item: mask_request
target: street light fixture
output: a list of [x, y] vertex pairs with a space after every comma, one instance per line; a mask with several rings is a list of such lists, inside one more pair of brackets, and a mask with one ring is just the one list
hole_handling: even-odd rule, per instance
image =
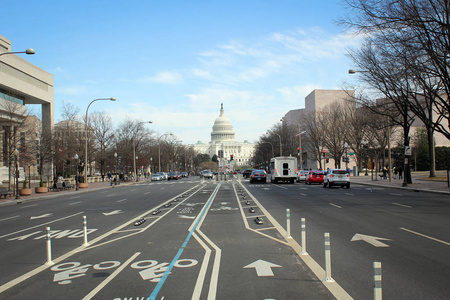
[[169, 135], [173, 136], [173, 133], [165, 133], [167, 134], [160, 135], [158, 138], [158, 172], [161, 172], [161, 164], [160, 157], [161, 159], [160, 152], [160, 141], [161, 137], [166, 136], [164, 135]]
[[85, 158], [84, 175], [85, 181], [87, 184], [87, 179], [88, 159], [88, 111], [91, 104], [97, 101], [105, 100], [112, 101], [116, 101], [116, 99], [115, 97], [112, 97], [108, 98], [101, 98], [92, 100], [88, 106], [86, 110], [85, 129]]
[[118, 182], [119, 179], [120, 181], [120, 177], [118, 177], [118, 171], [119, 173], [118, 166], [118, 157], [117, 159], [118, 155], [116, 151], [114, 154], [114, 156], [116, 159], [116, 179], [115, 184], [119, 183]]
[[32, 55], [35, 54], [35, 50], [33, 48], [29, 48], [24, 51], [14, 52], [8, 52], [0, 53], [0, 56], [10, 54], [19, 54], [24, 53], [28, 55]]

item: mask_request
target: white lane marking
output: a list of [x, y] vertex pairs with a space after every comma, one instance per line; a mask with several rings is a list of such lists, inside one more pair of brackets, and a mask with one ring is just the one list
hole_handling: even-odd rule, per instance
[[103, 213], [103, 215], [107, 216], [114, 215], [122, 213], [122, 211], [120, 210], [115, 210], [107, 213]]
[[396, 203], [391, 203], [394, 205], [400, 206], [408, 208], [412, 208], [412, 206], [402, 204]]
[[107, 195], [107, 197], [111, 197], [117, 195], [115, 194], [109, 194], [111, 195]]
[[79, 215], [80, 214], [84, 213], [83, 211], [72, 215], [71, 215], [58, 219], [44, 223], [31, 227], [27, 228], [14, 232], [1, 236], [0, 235], [0, 239], [5, 237], [9, 236], [22, 232], [29, 230], [49, 224], [62, 220]]
[[15, 218], [19, 217], [19, 215], [15, 216], [2, 219], [0, 219], [0, 221], [3, 221]]
[[82, 197], [80, 196], [77, 196], [69, 198], [70, 199], [76, 199]]
[[121, 202], [128, 200], [126, 199], [122, 199], [117, 201], [118, 203]]
[[78, 204], [83, 202], [81, 201], [77, 201], [79, 202], [74, 202], [69, 204], [69, 205], [73, 205]]
[[280, 186], [275, 184], [273, 184], [273, 186], [283, 189], [287, 190], [287, 188], [285, 187]]
[[307, 194], [303, 193], [299, 193], [303, 196], [307, 196]]
[[344, 194], [349, 196], [353, 196], [355, 194], [348, 193], [344, 193]]
[[37, 204], [31, 204], [33, 205], [23, 206], [20, 208], [27, 208], [37, 206]]
[[396, 196], [402, 196], [402, 194], [392, 193], [388, 193], [389, 195]]
[[37, 216], [32, 216], [31, 215], [30, 220], [43, 218], [52, 216], [54, 214], [50, 213], [46, 213], [48, 214], [45, 214]]
[[141, 254], [141, 252], [137, 252], [132, 256], [118, 268], [102, 282], [94, 289], [87, 295], [82, 299], [85, 300], [89, 300], [91, 299], [102, 289], [111, 281], [126, 267], [139, 255]]
[[342, 209], [342, 207], [338, 205], [332, 203], [328, 203], [331, 205], [340, 209]]
[[143, 193], [146, 195], [152, 192], [145, 192], [147, 193]]
[[99, 193], [106, 193], [108, 191], [102, 191]]
[[428, 236], [424, 234], [419, 233], [402, 227], [400, 229], [417, 235], [420, 236], [424, 237], [437, 242], [444, 244], [448, 246], [450, 246], [450, 243], [430, 236]]

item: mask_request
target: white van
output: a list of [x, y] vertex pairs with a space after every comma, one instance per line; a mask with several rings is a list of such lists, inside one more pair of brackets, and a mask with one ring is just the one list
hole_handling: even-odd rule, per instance
[[274, 157], [276, 158], [271, 158], [270, 163], [270, 167], [271, 183], [277, 183], [280, 181], [287, 181], [291, 183], [294, 183], [297, 177], [297, 159], [294, 157]]

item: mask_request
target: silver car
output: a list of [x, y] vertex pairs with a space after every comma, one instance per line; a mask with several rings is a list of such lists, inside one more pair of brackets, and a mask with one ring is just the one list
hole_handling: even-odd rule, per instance
[[303, 182], [301, 181], [305, 182], [310, 172], [311, 171], [304, 170], [300, 170], [298, 173], [296, 182]]
[[347, 170], [343, 169], [329, 169], [326, 174], [324, 178], [323, 187], [327, 187], [331, 188], [331, 187], [336, 185], [337, 186], [350, 188], [350, 175]]

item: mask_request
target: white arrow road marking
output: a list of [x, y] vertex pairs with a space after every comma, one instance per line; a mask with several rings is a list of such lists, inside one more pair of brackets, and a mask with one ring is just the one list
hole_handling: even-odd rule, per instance
[[379, 241], [380, 240], [391, 241], [391, 239], [389, 239], [377, 237], [366, 235], [360, 234], [356, 234], [352, 237], [351, 241], [357, 241], [361, 240], [366, 242], [376, 247], [390, 247], [390, 246], [384, 243]]
[[117, 210], [107, 213], [102, 213], [106, 216], [108, 216], [118, 214], [122, 212], [121, 210]]
[[195, 216], [189, 216], [183, 215], [179, 215], [179, 218], [190, 219], [195, 219]]
[[42, 218], [48, 217], [52, 216], [52, 213], [47, 213], [49, 214], [46, 214], [38, 216], [34, 216], [30, 217], [30, 220]]
[[274, 275], [271, 269], [276, 267], [281, 268], [282, 266], [272, 263], [260, 259], [242, 268], [255, 268], [258, 276], [260, 277], [265, 276], [274, 276]]

